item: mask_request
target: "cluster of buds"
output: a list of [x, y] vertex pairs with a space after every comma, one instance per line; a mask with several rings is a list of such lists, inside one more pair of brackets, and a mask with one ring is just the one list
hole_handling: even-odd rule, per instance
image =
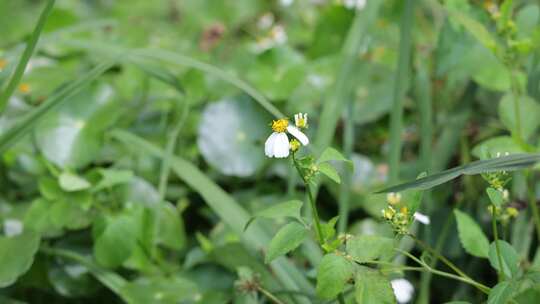
[[514, 207], [508, 207], [504, 206], [502, 207], [498, 207], [491, 205], [489, 206], [488, 207], [488, 211], [491, 215], [496, 217], [496, 219], [504, 225], [507, 225], [511, 219], [515, 219], [519, 215], [519, 211]]
[[400, 193], [388, 193], [387, 196], [387, 200], [388, 206], [382, 210], [382, 215], [385, 220], [390, 224], [396, 233], [401, 234], [407, 234], [409, 225], [411, 221], [411, 216], [409, 211], [406, 206], [401, 206], [401, 198], [402, 198]]
[[[492, 188], [499, 190], [499, 191], [504, 192], [504, 188], [507, 183], [511, 180], [511, 176], [505, 171], [498, 171], [494, 172], [490, 172], [482, 174], [482, 176], [489, 184]], [[500, 157], [503, 156], [499, 151], [496, 155], [496, 157]], [[504, 156], [508, 156], [509, 154], [507, 151], [504, 155]]]

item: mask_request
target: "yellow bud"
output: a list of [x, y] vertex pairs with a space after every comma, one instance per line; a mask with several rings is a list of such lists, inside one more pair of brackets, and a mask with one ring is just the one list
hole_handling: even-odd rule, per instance
[[24, 94], [26, 94], [30, 92], [30, 85], [27, 83], [21, 83], [19, 86], [19, 91]]

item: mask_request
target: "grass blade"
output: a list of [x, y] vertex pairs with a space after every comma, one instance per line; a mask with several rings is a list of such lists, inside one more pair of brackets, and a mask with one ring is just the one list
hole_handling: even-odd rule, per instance
[[38, 40], [48, 17], [54, 6], [55, 0], [48, 0], [45, 7], [42, 12], [32, 34], [29, 39], [26, 47], [18, 63], [14, 72], [11, 77], [6, 86], [2, 91], [0, 95], [0, 113], [2, 113], [7, 105], [9, 99], [22, 78], [27, 65], [33, 53]]
[[113, 62], [103, 62], [95, 67], [85, 75], [77, 80], [71, 83], [59, 90], [51, 96], [43, 103], [20, 119], [15, 125], [6, 132], [0, 136], [0, 153], [4, 152], [16, 143], [18, 139], [19, 139], [26, 134], [48, 113], [53, 109], [61, 104], [80, 91], [101, 75], [113, 65]]
[[[253, 250], [257, 251], [267, 246], [270, 242], [271, 236], [259, 223], [253, 223], [248, 231], [244, 233], [243, 229], [245, 225], [250, 219], [251, 215], [244, 209], [227, 193], [210, 179], [194, 165], [187, 161], [179, 157], [171, 157], [171, 169], [188, 185], [200, 194], [213, 211], [242, 239], [245, 246]], [[295, 290], [301, 290], [310, 294], [314, 294], [314, 289], [299, 270], [284, 257], [277, 259], [271, 263], [271, 268], [286, 289]], [[117, 130], [111, 133], [112, 137], [125, 144], [136, 151], [142, 151], [159, 158], [164, 158], [164, 151], [141, 138], [131, 133], [125, 131]], [[310, 303], [304, 298], [296, 298], [298, 303]]]
[[463, 175], [474, 175], [491, 172], [504, 171], [514, 171], [530, 167], [539, 162], [540, 162], [540, 154], [515, 154], [492, 159], [476, 161], [462, 166], [457, 167], [409, 182], [390, 187], [377, 192], [377, 193], [398, 192], [408, 189], [420, 189], [424, 190], [432, 188]]
[[396, 183], [399, 179], [400, 162], [402, 143], [403, 121], [403, 102], [408, 84], [407, 84], [410, 71], [410, 61], [412, 45], [412, 41], [411, 34], [413, 25], [415, 0], [407, 0], [404, 5], [404, 10], [402, 16], [400, 28], [401, 30], [398, 67], [397, 69], [395, 83], [393, 99], [393, 105], [390, 120], [390, 137], [389, 160], [389, 183]]

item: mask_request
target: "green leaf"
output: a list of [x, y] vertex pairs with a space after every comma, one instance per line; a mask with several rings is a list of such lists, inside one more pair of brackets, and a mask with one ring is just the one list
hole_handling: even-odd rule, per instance
[[318, 165], [318, 170], [329, 178], [335, 182], [339, 184], [341, 183], [341, 180], [338, 172], [337, 171], [331, 164], [327, 163], [322, 163]]
[[91, 187], [91, 184], [85, 179], [75, 174], [68, 172], [64, 172], [60, 174], [59, 179], [59, 184], [62, 189], [68, 192], [78, 191], [87, 189]]
[[303, 204], [303, 202], [298, 200], [289, 201], [277, 204], [260, 211], [256, 212], [252, 218], [245, 224], [244, 230], [246, 230], [249, 226], [257, 217], [261, 217], [271, 219], [275, 219], [285, 217], [289, 217], [301, 220], [301, 216], [300, 212]]
[[459, 23], [480, 42], [484, 46], [492, 51], [496, 51], [497, 46], [497, 42], [483, 24], [463, 13], [457, 10], [448, 10], [450, 18], [454, 21]]
[[317, 281], [316, 290], [318, 297], [327, 300], [334, 299], [345, 287], [348, 281], [352, 279], [354, 273], [353, 270], [353, 264], [341, 255], [331, 253], [324, 256], [317, 268]]
[[118, 215], [120, 216], [110, 217], [105, 220], [105, 226], [102, 232], [97, 231], [96, 233], [94, 247], [94, 254], [98, 263], [105, 267], [112, 268], [119, 266], [130, 257], [136, 245], [136, 230], [137, 228], [134, 220], [130, 217], [126, 215]]
[[393, 239], [390, 238], [372, 235], [362, 235], [358, 236], [354, 236], [351, 240], [347, 241], [346, 248], [347, 253], [358, 263], [363, 263], [379, 259], [383, 259], [387, 256], [392, 254], [393, 244]]
[[486, 258], [488, 257], [489, 249], [489, 242], [486, 236], [482, 231], [480, 227], [470, 216], [463, 212], [455, 208], [454, 213], [456, 218], [458, 229], [459, 238], [462, 245], [469, 254], [479, 257]]
[[129, 170], [104, 169], [103, 169], [99, 169], [99, 173], [101, 174], [102, 178], [93, 189], [94, 191], [98, 191], [106, 188], [110, 188], [117, 185], [122, 184], [128, 183], [132, 181], [134, 176], [133, 171]]
[[473, 148], [472, 153], [476, 158], [482, 159], [487, 158], [484, 156], [494, 156], [498, 154], [503, 155], [507, 152], [512, 154], [517, 153], [523, 153], [525, 152], [513, 138], [509, 136], [498, 136], [486, 140], [480, 143]]
[[121, 290], [121, 292], [130, 304], [142, 304], [153, 303], [157, 304], [180, 303], [188, 301], [195, 301], [199, 293], [197, 284], [187, 279], [176, 276], [171, 277], [147, 277], [139, 278], [135, 281], [126, 283]]
[[499, 190], [489, 187], [486, 190], [487, 193], [490, 200], [495, 206], [500, 207], [504, 204], [504, 200], [503, 195]]
[[319, 158], [318, 157], [317, 163], [320, 164], [331, 161], [341, 161], [345, 162], [351, 166], [353, 165], [351, 160], [349, 160], [343, 156], [340, 152], [333, 148], [329, 147], [323, 151], [323, 152]]
[[21, 234], [11, 237], [0, 237], [0, 266], [0, 288], [6, 287], [14, 283], [18, 277], [28, 271], [34, 261], [34, 257], [39, 247], [40, 241], [40, 236], [34, 232], [26, 231]]
[[12, 146], [21, 138], [26, 134], [33, 129], [33, 127], [56, 107], [62, 104], [79, 92], [100, 76], [113, 65], [113, 62], [108, 61], [100, 64], [80, 78], [70, 83], [52, 95], [44, 102], [40, 104], [40, 106], [33, 110], [22, 118], [11, 128], [0, 136], [0, 152], [3, 152]]
[[296, 222], [291, 222], [280, 229], [272, 239], [269, 245], [265, 259], [265, 263], [269, 263], [274, 260], [274, 259], [291, 251], [298, 247], [303, 241], [307, 235], [307, 231], [304, 226]]
[[156, 237], [157, 237], [157, 243], [169, 248], [177, 250], [180, 250], [186, 246], [186, 236], [183, 219], [177, 209], [170, 202], [162, 202], [155, 207], [158, 208], [157, 214], [158, 230]]
[[[540, 104], [530, 97], [528, 96], [521, 96], [519, 102], [521, 135], [524, 139], [528, 139], [537, 129], [540, 125], [540, 120], [536, 119], [540, 116]], [[516, 131], [514, 95], [509, 93], [502, 98], [499, 104], [498, 110], [499, 116], [502, 122], [513, 135]]]
[[[503, 269], [502, 270], [505, 275], [510, 278], [515, 278], [519, 271], [519, 257], [517, 253], [513, 247], [508, 243], [504, 241], [500, 240], [498, 242], [499, 246]], [[497, 254], [496, 246], [495, 242], [492, 242], [489, 248], [489, 260], [492, 267], [497, 270], [501, 271], [499, 264], [499, 260]]]
[[365, 267], [361, 267], [360, 271], [357, 273], [355, 281], [355, 295], [356, 303], [361, 304], [388, 304], [397, 303], [389, 280], [379, 272]]
[[477, 161], [447, 170], [437, 173], [409, 182], [389, 187], [379, 191], [376, 193], [400, 192], [407, 189], [421, 189], [426, 190], [454, 179], [462, 175], [476, 175], [490, 172], [511, 171], [520, 170], [532, 166], [540, 161], [540, 153], [530, 154], [521, 153], [484, 160]]
[[103, 145], [103, 133], [115, 120], [118, 115], [118, 103], [114, 96], [114, 91], [111, 86], [102, 84], [91, 87], [76, 95], [71, 97], [71, 102], [53, 111], [37, 125], [35, 132], [38, 147], [47, 159], [62, 168], [69, 168], [73, 169], [85, 166], [96, 159]]
[[339, 216], [336, 216], [332, 218], [327, 222], [323, 222], [321, 223], [321, 227], [323, 235], [323, 238], [325, 241], [328, 240], [334, 236], [336, 232], [335, 227], [337, 222], [339, 218]]
[[246, 96], [224, 99], [207, 105], [203, 111], [198, 130], [197, 144], [205, 160], [223, 174], [233, 176], [246, 177], [252, 175], [263, 165], [265, 158], [260, 142], [263, 138], [271, 133], [266, 122], [270, 120], [269, 116], [259, 108]]
[[516, 288], [512, 282], [506, 281], [504, 281], [499, 283], [490, 290], [487, 303], [490, 304], [506, 304], [511, 298], [512, 294]]

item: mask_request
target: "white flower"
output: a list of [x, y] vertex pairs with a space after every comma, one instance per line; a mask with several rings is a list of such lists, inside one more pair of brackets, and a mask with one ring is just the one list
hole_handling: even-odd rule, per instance
[[301, 128], [307, 128], [308, 122], [308, 118], [307, 113], [299, 113], [294, 115], [295, 123], [296, 127]]
[[415, 219], [416, 220], [421, 223], [427, 225], [431, 224], [430, 223], [430, 218], [426, 215], [422, 214], [418, 212], [415, 212], [413, 215]]
[[367, 0], [344, 0], [343, 3], [344, 6], [349, 9], [353, 9], [356, 8], [357, 10], [361, 10], [365, 7], [366, 3]]
[[391, 285], [394, 291], [394, 293], [399, 304], [400, 303], [408, 303], [412, 298], [412, 296], [414, 292], [414, 288], [411, 283], [407, 280], [402, 278], [398, 279], [395, 279], [391, 281]]
[[265, 155], [269, 157], [283, 158], [288, 157], [290, 148], [289, 139], [286, 133], [287, 132], [296, 138], [303, 145], [309, 144], [309, 140], [307, 136], [296, 127], [294, 126], [290, 126], [287, 119], [281, 119], [273, 121], [272, 126], [273, 133], [269, 136], [265, 143]]
[[295, 1], [293, 0], [280, 0], [280, 4], [285, 7], [288, 6], [289, 6]]

